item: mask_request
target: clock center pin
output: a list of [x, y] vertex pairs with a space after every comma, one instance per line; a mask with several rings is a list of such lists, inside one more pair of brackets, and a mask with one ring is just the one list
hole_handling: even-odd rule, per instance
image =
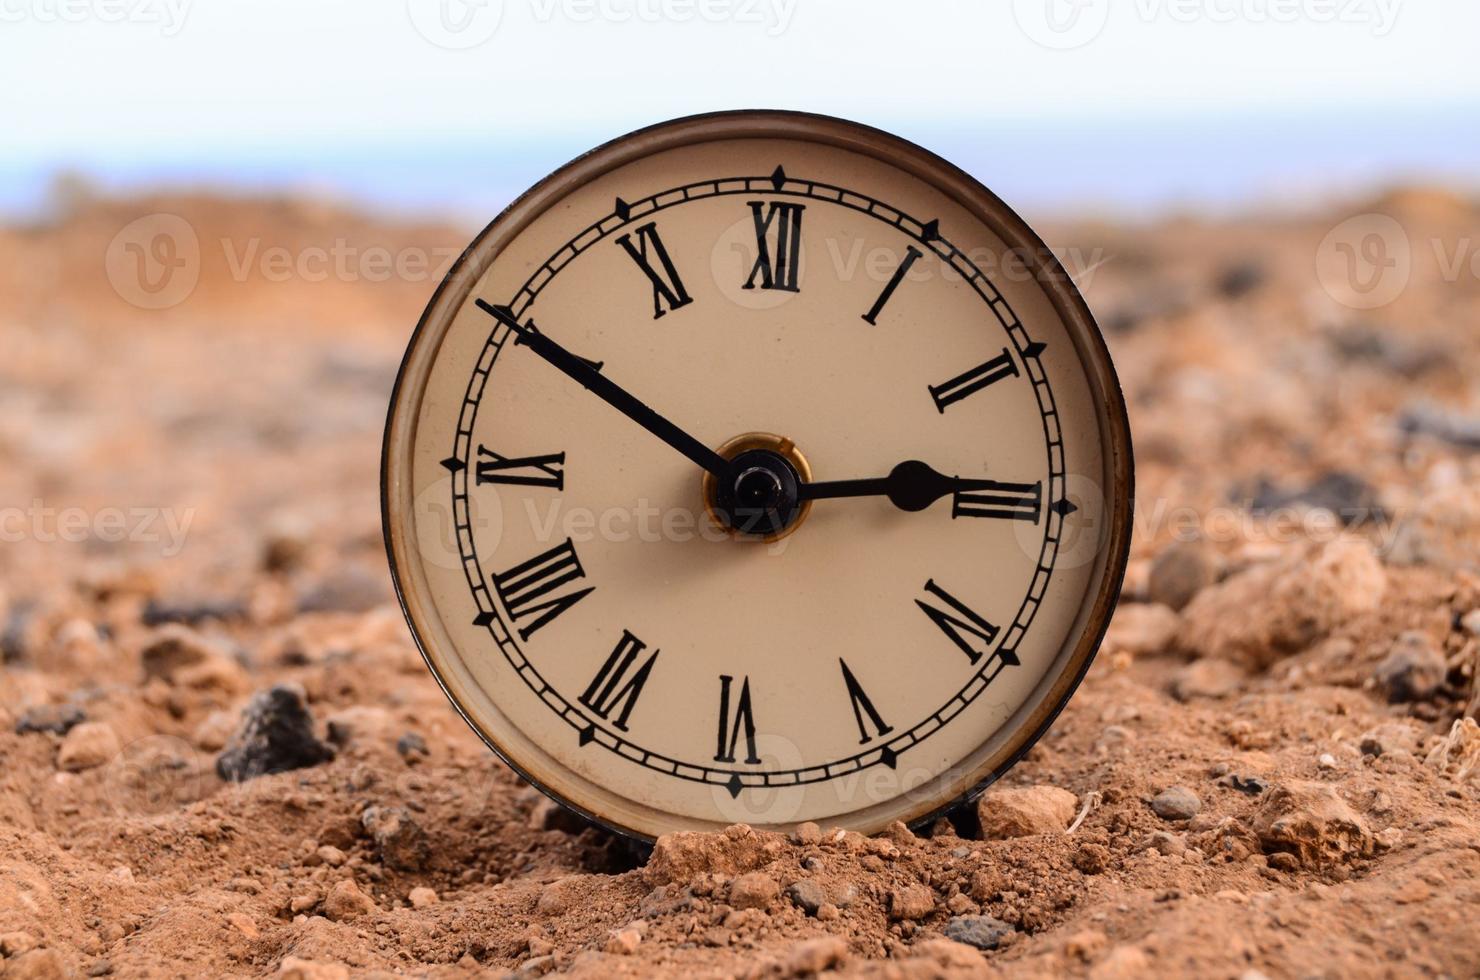
[[730, 480], [721, 480], [706, 472], [703, 476], [701, 489], [705, 507], [712, 519], [735, 536], [772, 541], [791, 533], [803, 522], [811, 507], [811, 501], [800, 501], [800, 486], [812, 480], [810, 464], [789, 438], [770, 433], [750, 432], [731, 439], [716, 449], [719, 454], [733, 464]]

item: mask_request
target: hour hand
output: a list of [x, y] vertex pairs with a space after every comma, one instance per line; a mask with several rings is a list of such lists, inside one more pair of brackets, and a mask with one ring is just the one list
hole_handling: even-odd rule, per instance
[[899, 509], [911, 512], [924, 510], [941, 497], [963, 490], [985, 490], [1000, 486], [995, 480], [969, 479], [941, 474], [922, 461], [908, 460], [896, 465], [887, 477], [804, 483], [799, 489], [800, 500], [866, 496], [885, 496]]
[[598, 367], [574, 354], [536, 328], [533, 321], [521, 325], [509, 308], [488, 303], [481, 298], [476, 300], [477, 306], [510, 329], [517, 338], [516, 343], [527, 347], [543, 359], [693, 462], [719, 479], [728, 479], [730, 465], [723, 457], [660, 415], [602, 374]]

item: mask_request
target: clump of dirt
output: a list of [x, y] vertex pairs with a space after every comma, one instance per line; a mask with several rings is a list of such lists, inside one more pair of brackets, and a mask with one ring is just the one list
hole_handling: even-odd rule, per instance
[[[398, 277], [274, 278], [240, 262], [245, 245], [457, 252], [468, 230], [392, 224], [322, 206], [193, 198], [82, 202], [47, 225], [0, 231], [8, 356], [0, 364], [0, 479], [9, 537], [0, 561], [0, 973], [7, 977], [182, 975], [332, 978], [354, 975], [801, 976], [1245, 976], [1474, 975], [1473, 909], [1480, 900], [1480, 504], [1480, 460], [1466, 437], [1480, 417], [1480, 282], [1455, 278], [1416, 248], [1407, 288], [1377, 314], [1346, 306], [1311, 269], [1324, 236], [1346, 216], [1052, 228], [1051, 245], [1112, 257], [1081, 276], [1122, 371], [1138, 442], [1138, 513], [1131, 574], [1104, 651], [1052, 731], [980, 804], [925, 829], [896, 826], [873, 838], [808, 823], [779, 834], [747, 827], [662, 838], [648, 854], [559, 810], [494, 759], [448, 706], [413, 647], [391, 594], [379, 538], [376, 468], [385, 400], [406, 335], [434, 283]], [[141, 311], [105, 279], [102, 259], [120, 226], [155, 211], [189, 220], [205, 245], [195, 292], [165, 312]], [[1468, 241], [1476, 207], [1444, 193], [1403, 192], [1356, 207], [1397, 216], [1414, 241]]]

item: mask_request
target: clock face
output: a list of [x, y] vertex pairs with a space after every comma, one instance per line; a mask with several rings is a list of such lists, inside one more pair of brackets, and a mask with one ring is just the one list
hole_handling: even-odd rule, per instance
[[388, 551], [408, 618], [429, 665], [458, 709], [501, 757], [553, 796], [616, 829], [641, 836], [739, 823], [780, 827], [807, 820], [865, 831], [925, 818], [996, 778], [1044, 731], [1084, 672], [1110, 615], [1124, 566], [1130, 523], [1130, 449], [1122, 400], [1103, 342], [1075, 288], [1030, 229], [979, 184], [922, 149], [866, 127], [802, 114], [750, 112], [681, 119], [610, 143], [547, 178], [483, 231], [437, 292], [413, 338], [398, 380], [387, 430], [383, 485]]

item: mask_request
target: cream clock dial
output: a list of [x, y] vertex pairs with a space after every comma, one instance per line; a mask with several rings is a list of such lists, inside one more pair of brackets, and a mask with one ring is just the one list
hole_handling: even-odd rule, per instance
[[854, 123], [797, 113], [738, 112], [683, 119], [638, 132], [588, 154], [539, 183], [480, 234], [434, 296], [410, 343], [393, 396], [385, 443], [383, 494], [388, 555], [408, 619], [429, 666], [458, 710], [499, 756], [556, 799], [616, 830], [643, 837], [741, 822], [778, 828], [809, 820], [871, 832], [895, 820], [922, 821], [994, 780], [1045, 730], [1086, 670], [1116, 599], [1129, 541], [1132, 457], [1122, 397], [1104, 343], [1076, 289], [1047, 249], [1019, 218], [972, 178], [915, 145]]

